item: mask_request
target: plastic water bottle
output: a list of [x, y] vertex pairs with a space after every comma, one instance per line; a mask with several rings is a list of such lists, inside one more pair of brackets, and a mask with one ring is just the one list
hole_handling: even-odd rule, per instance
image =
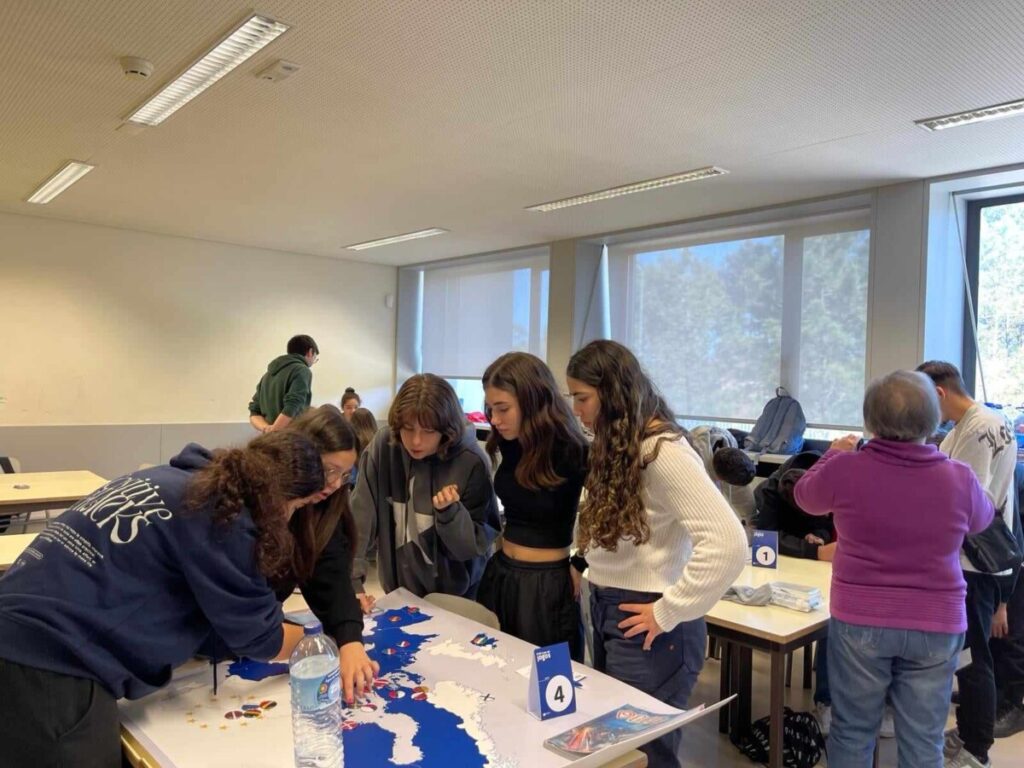
[[323, 633], [322, 626], [318, 621], [304, 626], [304, 636], [294, 649], [289, 662], [295, 768], [343, 768], [343, 750], [341, 732], [341, 699], [338, 651], [335, 642]]

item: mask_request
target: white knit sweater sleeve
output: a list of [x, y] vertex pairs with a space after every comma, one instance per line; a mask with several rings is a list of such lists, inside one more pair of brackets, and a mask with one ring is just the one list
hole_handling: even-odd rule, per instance
[[703, 617], [733, 583], [742, 570], [748, 556], [747, 540], [742, 527], [729, 505], [707, 475], [697, 455], [688, 445], [663, 443], [657, 459], [644, 471], [649, 474], [647, 488], [651, 504], [672, 513], [687, 532], [692, 542], [692, 553], [676, 583], [668, 588], [654, 605], [654, 616], [662, 630], [669, 631], [682, 622]]

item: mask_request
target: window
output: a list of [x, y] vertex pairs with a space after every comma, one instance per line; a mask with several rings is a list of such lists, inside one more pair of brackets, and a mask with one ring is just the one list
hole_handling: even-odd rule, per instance
[[870, 238], [866, 212], [857, 212], [615, 247], [610, 252], [613, 336], [633, 348], [680, 418], [688, 422], [718, 421], [751, 424], [780, 383], [800, 400], [809, 422], [817, 426], [859, 428], [865, 373], [868, 270]]
[[969, 308], [965, 306], [963, 371], [966, 382], [979, 398], [983, 396], [977, 364], [981, 360], [985, 386], [984, 396], [989, 402], [1015, 406], [1024, 405], [1024, 194], [1008, 197], [970, 201], [967, 207], [967, 262], [971, 299], [977, 313], [977, 345], [974, 338]]
[[402, 281], [401, 285], [416, 286], [403, 291], [417, 295], [400, 295], [400, 308], [415, 315], [411, 370], [421, 372], [431, 372], [446, 378], [454, 386], [466, 412], [483, 410], [483, 395], [480, 380], [486, 368], [496, 357], [509, 351], [525, 351], [546, 359], [549, 276], [547, 248], [479, 260], [464, 260], [435, 267], [431, 265], [405, 268], [419, 273], [420, 280]]

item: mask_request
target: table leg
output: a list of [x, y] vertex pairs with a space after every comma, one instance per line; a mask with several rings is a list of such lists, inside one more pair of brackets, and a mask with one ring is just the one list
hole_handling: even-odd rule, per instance
[[[720, 699], [726, 699], [731, 693], [730, 678], [731, 674], [732, 644], [725, 641], [718, 643], [721, 658], [720, 673]], [[734, 707], [730, 704], [721, 708], [719, 716], [719, 732], [724, 734], [729, 732], [730, 710]]]
[[774, 650], [769, 653], [771, 658], [770, 683], [770, 725], [769, 729], [770, 749], [769, 768], [783, 768], [783, 731], [786, 653], [782, 651]]
[[809, 690], [812, 686], [811, 682], [813, 667], [814, 651], [815, 643], [810, 643], [803, 648], [803, 688]]
[[735, 744], [740, 744], [747, 735], [751, 724], [751, 707], [752, 665], [753, 651], [750, 647], [734, 646], [734, 655], [732, 663], [730, 679], [731, 689], [730, 693], [734, 693], [738, 696], [730, 708], [730, 740]]
[[752, 720], [751, 714], [752, 700], [753, 649], [743, 646], [740, 650], [740, 668], [739, 685], [737, 689], [739, 705], [737, 715], [737, 743], [742, 742], [743, 738], [747, 736]]
[[[737, 698], [730, 704], [730, 740], [735, 744], [739, 744], [745, 728], [749, 726], [749, 698], [744, 702], [744, 649], [734, 643], [731, 647], [730, 674], [730, 692], [737, 694]], [[746, 702], [747, 722], [743, 722], [743, 710]]]

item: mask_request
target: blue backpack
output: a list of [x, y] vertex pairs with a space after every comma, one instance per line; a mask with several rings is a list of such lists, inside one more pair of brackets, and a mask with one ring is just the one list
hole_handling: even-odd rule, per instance
[[777, 387], [776, 396], [767, 403], [749, 435], [744, 440], [744, 448], [749, 451], [780, 454], [794, 454], [800, 452], [803, 446], [804, 438], [807, 422], [799, 402], [788, 394], [784, 388]]

